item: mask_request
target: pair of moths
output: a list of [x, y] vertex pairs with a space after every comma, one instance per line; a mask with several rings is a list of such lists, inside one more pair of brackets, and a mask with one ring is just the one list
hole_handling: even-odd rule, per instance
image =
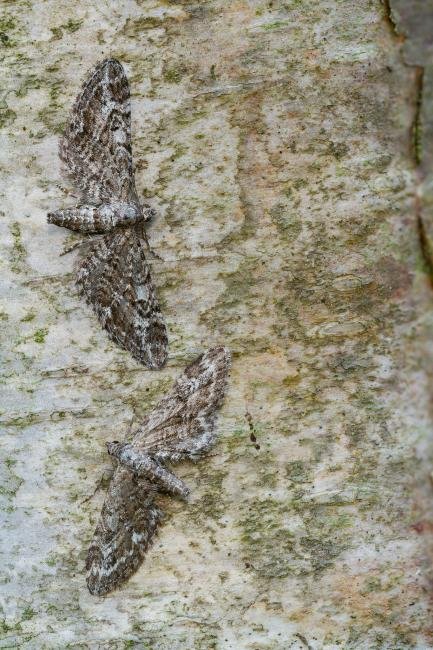
[[[70, 122], [60, 143], [60, 157], [82, 195], [82, 202], [77, 206], [49, 213], [48, 222], [83, 233], [97, 235], [89, 253], [79, 266], [76, 283], [111, 339], [149, 369], [161, 368], [166, 361], [168, 344], [166, 328], [156, 297], [145, 253], [149, 247], [144, 224], [153, 216], [150, 208], [140, 205], [135, 186], [131, 146], [130, 94], [128, 80], [120, 63], [112, 58], [98, 65], [84, 85], [74, 105]], [[166, 461], [173, 463], [201, 458], [213, 445], [216, 412], [223, 399], [231, 355], [226, 348], [217, 347], [207, 351], [192, 363], [177, 380], [171, 390], [145, 419], [131, 442], [107, 443], [108, 452], [118, 461], [87, 557], [87, 583], [91, 594], [104, 595], [123, 583], [139, 567], [159, 525], [162, 515], [154, 499], [160, 491], [186, 499], [189, 493], [188, 487], [165, 466]]]

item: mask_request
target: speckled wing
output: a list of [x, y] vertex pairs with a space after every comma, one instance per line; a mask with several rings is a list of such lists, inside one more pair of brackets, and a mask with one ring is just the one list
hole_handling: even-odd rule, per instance
[[115, 201], [137, 202], [132, 159], [131, 138], [130, 91], [127, 78], [121, 64], [112, 58], [98, 64], [87, 80], [76, 100], [71, 113], [70, 121], [60, 142], [59, 155], [74, 183], [81, 191], [85, 202], [96, 204]]
[[93, 308], [101, 324], [114, 342], [131, 353], [134, 358], [151, 369], [162, 367], [166, 361], [168, 344], [165, 324], [156, 297], [149, 266], [146, 260], [144, 240], [141, 235], [141, 224], [135, 227], [118, 229], [96, 241], [86, 258], [82, 262], [78, 270], [77, 283], [86, 300]]
[[[139, 448], [146, 448], [153, 457], [168, 458], [173, 461], [183, 458], [197, 458], [209, 449], [214, 439], [214, 429], [216, 410], [222, 403], [231, 356], [226, 348], [216, 347], [208, 351], [191, 364], [177, 380], [170, 392], [149, 415], [132, 441]], [[156, 531], [162, 515], [154, 502], [155, 493], [160, 489], [160, 485], [142, 478], [137, 478], [131, 470], [119, 463], [112, 479], [86, 562], [88, 587], [92, 594], [103, 595], [116, 588], [130, 577], [140, 565]]]
[[215, 423], [218, 409], [223, 400], [230, 364], [230, 352], [223, 346], [210, 349], [195, 360], [176, 381], [168, 395], [164, 397], [146, 418], [135, 435], [131, 445], [135, 448], [143, 450], [157, 460], [169, 459], [173, 463], [183, 459], [197, 459], [210, 449], [215, 439]]
[[158, 527], [162, 514], [154, 502], [155, 488], [152, 484], [142, 479], [137, 480], [131, 472], [119, 465], [115, 472], [110, 485], [96, 530], [86, 560], [88, 590], [95, 595], [104, 595], [116, 588], [130, 577], [140, 565]]

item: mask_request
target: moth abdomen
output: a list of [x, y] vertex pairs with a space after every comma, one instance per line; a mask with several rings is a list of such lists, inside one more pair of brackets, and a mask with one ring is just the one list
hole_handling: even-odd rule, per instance
[[117, 458], [120, 463], [132, 471], [138, 477], [142, 477], [151, 481], [166, 492], [185, 499], [189, 496], [189, 488], [171, 472], [148, 454], [128, 443], [120, 443], [116, 441], [107, 443], [107, 447], [109, 454]]
[[106, 233], [112, 230], [118, 226], [129, 226], [146, 219], [139, 204], [123, 202], [113, 202], [102, 204], [97, 206], [91, 205], [81, 205], [49, 213], [47, 218], [50, 223], [76, 231], [88, 234], [93, 234]]

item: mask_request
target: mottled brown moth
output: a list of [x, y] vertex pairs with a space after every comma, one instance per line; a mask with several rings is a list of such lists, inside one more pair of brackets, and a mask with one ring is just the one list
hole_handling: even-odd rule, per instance
[[165, 461], [176, 463], [183, 460], [197, 460], [209, 451], [215, 440], [215, 425], [217, 410], [222, 403], [230, 364], [230, 354], [226, 348], [218, 347], [209, 350], [189, 365], [175, 382], [171, 390], [146, 417], [130, 442], [113, 442], [107, 444], [108, 451], [118, 461], [87, 557], [87, 583], [91, 594], [104, 595], [116, 588], [129, 578], [139, 567], [151, 543], [162, 517], [162, 513], [155, 502], [156, 493], [163, 492], [186, 499], [189, 493], [189, 488], [164, 465]]
[[47, 222], [83, 233], [104, 235], [95, 240], [89, 253], [79, 266], [77, 281], [80, 291], [94, 310], [100, 322], [114, 342], [131, 353], [135, 359], [150, 368], [161, 368], [167, 359], [167, 332], [155, 293], [146, 256], [148, 245], [144, 224], [151, 218], [153, 210], [141, 205], [136, 192], [131, 144], [131, 120], [129, 84], [122, 65], [114, 59], [109, 59], [96, 66], [75, 101], [68, 126], [60, 142], [59, 153], [68, 174], [81, 193], [82, 199], [79, 205], [49, 213]]

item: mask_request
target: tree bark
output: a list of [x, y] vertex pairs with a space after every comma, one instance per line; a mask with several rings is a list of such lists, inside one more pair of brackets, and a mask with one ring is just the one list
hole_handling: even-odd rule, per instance
[[[377, 0], [171, 1], [3, 1], [0, 22], [2, 97], [1, 195], [2, 455], [1, 473], [2, 555], [1, 648], [150, 648], [157, 650], [433, 648], [431, 608], [433, 505], [431, 484], [433, 274], [429, 253], [428, 165], [417, 157], [420, 115], [426, 115], [422, 138], [428, 151], [428, 111], [420, 94], [420, 61], [408, 58], [412, 36], [398, 1], [389, 6]], [[107, 56], [119, 58], [128, 73], [132, 92], [133, 148], [139, 195], [158, 212], [148, 228], [153, 274], [169, 328], [169, 363], [161, 372], [148, 371], [111, 343], [75, 290], [73, 267], [79, 251], [60, 255], [78, 237], [46, 223], [46, 213], [74, 203], [74, 189], [61, 178], [56, 144], [87, 71]], [[177, 475], [192, 489], [189, 504], [164, 496], [165, 523], [143, 566], [126, 585], [103, 599], [91, 596], [85, 587], [84, 562], [113, 467], [104, 442], [124, 439], [190, 360], [216, 343], [232, 349], [233, 364], [228, 393], [218, 422], [219, 440], [211, 455], [196, 464], [181, 464]]]

